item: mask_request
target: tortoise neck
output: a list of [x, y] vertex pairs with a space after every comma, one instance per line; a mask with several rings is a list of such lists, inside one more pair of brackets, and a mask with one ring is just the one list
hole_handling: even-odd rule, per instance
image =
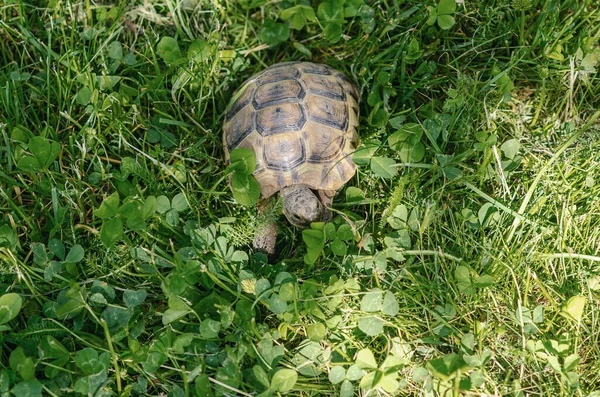
[[286, 198], [287, 197], [291, 194], [299, 190], [303, 189], [310, 190], [309, 186], [303, 185], [295, 185], [291, 186], [287, 186], [283, 188], [280, 189], [279, 193], [282, 198]]

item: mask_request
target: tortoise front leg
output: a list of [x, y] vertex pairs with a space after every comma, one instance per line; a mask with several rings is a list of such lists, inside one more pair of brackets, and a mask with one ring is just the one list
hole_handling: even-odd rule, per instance
[[262, 200], [258, 205], [258, 224], [254, 235], [253, 244], [254, 248], [270, 256], [274, 255], [278, 231], [277, 219], [269, 213], [269, 206], [272, 200]]
[[323, 206], [323, 214], [322, 218], [323, 222], [327, 222], [331, 220], [332, 216], [332, 213], [330, 209], [332, 205], [333, 198], [337, 192], [334, 190], [318, 190], [319, 197]]

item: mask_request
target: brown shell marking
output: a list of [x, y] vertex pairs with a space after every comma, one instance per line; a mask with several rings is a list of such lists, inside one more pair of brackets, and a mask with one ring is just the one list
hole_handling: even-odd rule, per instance
[[359, 94], [355, 84], [340, 72], [326, 65], [303, 62], [289, 62], [272, 66], [247, 80], [236, 94], [226, 113], [223, 136], [226, 155], [235, 148], [242, 147], [253, 149], [257, 158], [257, 168], [254, 175], [261, 186], [262, 197], [267, 198], [282, 188], [295, 184], [302, 184], [316, 190], [337, 190], [355, 174], [356, 166], [350, 158], [359, 143], [358, 128], [358, 108]]

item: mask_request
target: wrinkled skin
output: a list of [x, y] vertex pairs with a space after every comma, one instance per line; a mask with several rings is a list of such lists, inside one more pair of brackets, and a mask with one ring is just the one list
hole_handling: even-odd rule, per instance
[[324, 207], [319, 197], [311, 190], [305, 186], [292, 186], [281, 189], [280, 194], [283, 200], [283, 213], [291, 224], [300, 227], [306, 227], [315, 222], [323, 220], [324, 212]]
[[[283, 212], [290, 223], [298, 227], [308, 227], [312, 222], [329, 221], [331, 217], [331, 212], [328, 207], [331, 206], [335, 190], [328, 191], [320, 190], [315, 192], [306, 186], [300, 185], [282, 188], [279, 193], [283, 201]], [[269, 219], [258, 226], [254, 238], [254, 247], [270, 256], [274, 255], [278, 229], [277, 218]], [[259, 203], [259, 213], [263, 213], [270, 202], [273, 198], [270, 198]]]

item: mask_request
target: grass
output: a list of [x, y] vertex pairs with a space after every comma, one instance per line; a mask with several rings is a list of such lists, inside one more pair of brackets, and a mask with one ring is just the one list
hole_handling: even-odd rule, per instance
[[[600, 193], [599, 85], [600, 17], [598, 1], [498, 1], [455, 4], [451, 2], [333, 1], [300, 2], [166, 0], [147, 2], [3, 2], [0, 7], [0, 392], [4, 395], [261, 395], [434, 395], [595, 396], [599, 395]], [[313, 225], [313, 240], [281, 219], [277, 256], [269, 261], [250, 247], [257, 209], [237, 205], [228, 187], [221, 138], [224, 111], [235, 89], [249, 76], [278, 61], [305, 60], [327, 63], [354, 77], [361, 89], [361, 149], [354, 155], [360, 170], [334, 200], [335, 220], [326, 226]], [[311, 249], [319, 258], [313, 263], [304, 257]]]

